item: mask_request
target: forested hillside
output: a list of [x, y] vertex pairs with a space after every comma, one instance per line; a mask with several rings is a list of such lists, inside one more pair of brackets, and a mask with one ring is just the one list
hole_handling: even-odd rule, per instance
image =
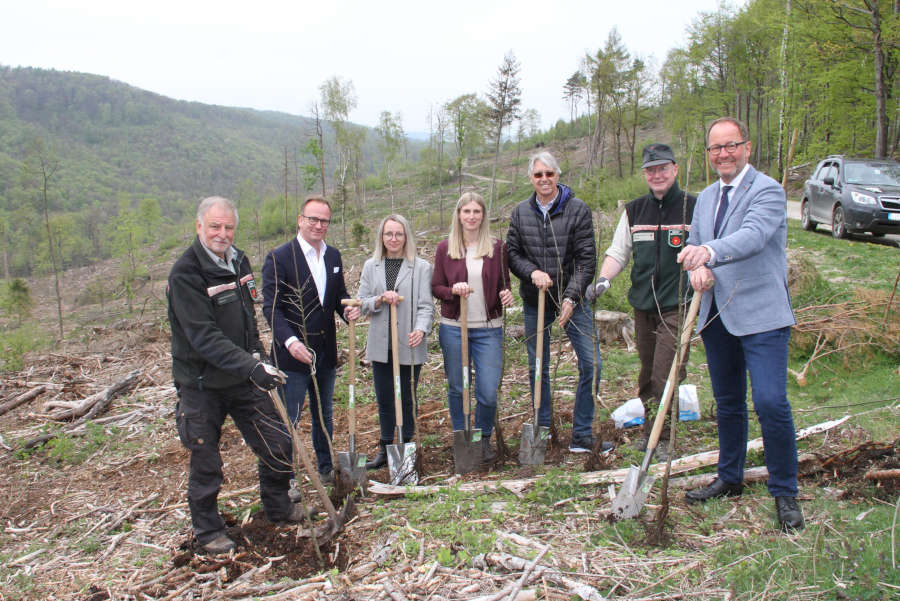
[[[168, 222], [178, 223], [203, 195], [220, 194], [255, 201], [266, 196], [284, 196], [286, 187], [293, 198], [318, 185], [318, 177], [302, 183], [303, 166], [317, 162], [307, 146], [316, 133], [314, 120], [289, 114], [208, 105], [170, 99], [102, 76], [40, 69], [0, 67], [0, 252], [3, 256], [3, 274], [26, 275], [49, 263], [48, 251], [41, 248], [44, 183], [51, 224], [59, 233], [62, 266], [75, 266], [109, 255], [110, 223], [125, 209], [136, 207], [141, 200], [152, 199], [159, 208], [152, 211]], [[377, 153], [373, 136], [362, 136], [363, 172], [371, 167]], [[322, 122], [326, 149], [334, 136], [333, 128]], [[334, 158], [326, 151], [326, 177], [330, 178]]]

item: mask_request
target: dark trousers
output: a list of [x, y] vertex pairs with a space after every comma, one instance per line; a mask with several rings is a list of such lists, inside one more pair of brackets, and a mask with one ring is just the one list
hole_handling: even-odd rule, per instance
[[[769, 473], [768, 488], [772, 496], [796, 496], [798, 489], [798, 464], [794, 425], [791, 407], [786, 395], [789, 327], [742, 336], [731, 335], [717, 316], [705, 326], [701, 334], [705, 345], [710, 378], [717, 407], [717, 419], [720, 450], [718, 465], [718, 477], [725, 483], [742, 483], [748, 434], [747, 375], [749, 371], [753, 405], [760, 423], [764, 447], [765, 462]], [[717, 310], [714, 302], [709, 315], [715, 315]]]
[[[638, 380], [638, 395], [644, 403], [649, 423], [650, 417], [656, 414], [675, 355], [678, 318], [678, 310], [661, 313], [654, 311], [646, 311], [634, 309], [636, 346], [641, 364]], [[683, 381], [686, 375], [686, 364], [689, 353], [686, 353], [678, 375], [678, 382]], [[673, 403], [678, 394], [673, 392]]]
[[269, 396], [249, 383], [219, 390], [200, 390], [181, 386], [178, 391], [179, 399], [176, 409], [176, 425], [181, 442], [190, 452], [190, 466], [187, 497], [195, 536], [200, 544], [206, 544], [225, 532], [225, 524], [217, 508], [217, 496], [223, 480], [222, 463], [219, 447], [222, 426], [227, 415], [231, 416], [246, 443], [258, 457], [258, 473], [262, 505], [269, 519], [275, 521], [286, 519], [292, 506], [287, 495], [292, 462], [292, 449], [291, 442]]
[[417, 365], [411, 370], [409, 365], [400, 365], [400, 378], [401, 400], [403, 416], [402, 423], [402, 431], [403, 441], [394, 441], [394, 435], [396, 424], [396, 417], [394, 401], [394, 388], [392, 363], [383, 363], [372, 360], [373, 380], [379, 413], [380, 429], [381, 433], [380, 438], [381, 442], [386, 444], [407, 442], [413, 439], [415, 428], [413, 395], [410, 384], [410, 375], [412, 371], [413, 382], [412, 389], [417, 385], [422, 365]]

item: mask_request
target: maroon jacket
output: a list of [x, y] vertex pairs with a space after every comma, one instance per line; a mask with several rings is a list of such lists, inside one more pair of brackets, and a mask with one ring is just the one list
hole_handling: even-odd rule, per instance
[[[448, 254], [449, 242], [445, 239], [437, 245], [432, 282], [432, 294], [441, 301], [441, 315], [446, 318], [456, 320], [460, 319], [460, 309], [459, 296], [452, 294], [452, 285], [458, 282], [468, 282], [468, 277], [465, 259], [451, 259]], [[482, 279], [486, 303], [486, 312], [489, 320], [502, 316], [502, 304], [499, 297], [499, 291], [510, 288], [510, 279], [508, 267], [508, 252], [504, 242], [499, 239], [494, 242], [493, 257], [483, 256]]]

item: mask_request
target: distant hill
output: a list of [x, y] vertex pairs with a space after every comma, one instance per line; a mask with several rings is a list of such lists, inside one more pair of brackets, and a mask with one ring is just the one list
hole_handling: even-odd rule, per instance
[[[314, 130], [312, 119], [283, 113], [209, 105], [175, 100], [98, 75], [31, 68], [0, 67], [0, 209], [11, 210], [11, 191], [21, 179], [21, 164], [31, 140], [36, 136], [54, 151], [61, 164], [55, 188], [62, 190], [63, 199], [57, 210], [76, 211], [88, 203], [113, 201], [122, 193], [134, 199], [151, 195], [159, 200], [166, 214], [166, 206], [212, 194], [233, 195], [240, 184], [250, 178], [257, 195], [284, 190], [284, 153], [287, 148], [291, 172], [312, 159], [301, 151]], [[375, 136], [369, 133], [363, 154], [371, 164], [378, 155]], [[326, 128], [326, 150], [332, 132]]]

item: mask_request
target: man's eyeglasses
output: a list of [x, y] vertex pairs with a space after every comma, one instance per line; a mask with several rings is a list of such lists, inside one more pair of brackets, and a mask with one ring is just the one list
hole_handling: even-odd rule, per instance
[[672, 164], [670, 163], [664, 165], [652, 166], [644, 168], [643, 171], [647, 174], [654, 175], [667, 172]]
[[545, 178], [550, 179], [556, 175], [556, 171], [546, 171], [544, 172], [534, 172], [533, 175], [534, 178], [539, 179]]
[[405, 237], [405, 233], [403, 232], [383, 232], [383, 237], [389, 239], [400, 239]]
[[330, 223], [331, 219], [323, 219], [311, 216], [301, 215], [306, 219], [314, 226], [320, 225], [324, 227], [328, 227]]
[[715, 156], [720, 154], [724, 150], [731, 154], [735, 153], [737, 148], [742, 145], [746, 144], [749, 140], [745, 140], [740, 142], [729, 142], [723, 145], [712, 145], [707, 147], [706, 149], [711, 155]]

